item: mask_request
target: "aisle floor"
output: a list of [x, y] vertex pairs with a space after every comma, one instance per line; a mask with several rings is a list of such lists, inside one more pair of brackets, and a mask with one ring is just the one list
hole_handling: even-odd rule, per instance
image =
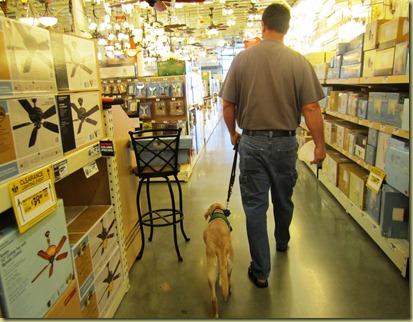
[[[252, 284], [247, 275], [250, 258], [245, 226], [245, 219], [242, 208], [237, 177], [230, 202], [232, 233], [232, 240], [235, 256], [232, 278], [232, 294], [225, 303], [219, 288], [218, 293], [220, 318], [234, 319], [239, 318], [255, 319], [270, 318], [331, 318], [410, 319], [410, 289], [408, 279], [403, 278], [399, 270], [367, 234], [316, 179], [306, 165], [298, 162], [299, 177], [294, 193], [295, 212], [291, 228], [291, 239], [287, 253], [276, 252], [273, 234], [274, 224], [271, 207], [268, 212], [268, 231], [272, 253], [272, 269], [269, 279], [269, 287], [261, 290]], [[203, 215], [210, 204], [216, 202], [225, 204], [234, 152], [224, 123], [221, 119], [201, 154], [188, 183], [183, 183], [185, 221], [185, 231], [191, 239], [188, 243], [178, 234], [180, 249], [184, 261], [179, 262], [174, 250], [172, 227], [163, 227], [155, 230], [152, 242], [147, 242], [142, 259], [135, 262], [129, 273], [130, 288], [113, 318], [168, 319], [194, 319], [210, 317], [210, 299], [205, 258], [205, 249], [202, 234], [206, 224]], [[164, 184], [155, 184], [157, 192], [160, 197], [164, 192]]]

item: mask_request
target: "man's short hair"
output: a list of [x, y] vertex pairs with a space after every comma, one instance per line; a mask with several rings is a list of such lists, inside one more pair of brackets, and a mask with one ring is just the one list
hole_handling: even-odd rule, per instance
[[289, 9], [281, 3], [273, 3], [266, 8], [262, 16], [262, 20], [264, 24], [269, 30], [273, 30], [280, 33], [286, 33], [289, 28], [289, 22], [291, 17]]

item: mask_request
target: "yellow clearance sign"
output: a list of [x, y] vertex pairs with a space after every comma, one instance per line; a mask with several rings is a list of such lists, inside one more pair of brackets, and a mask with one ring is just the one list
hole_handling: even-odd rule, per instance
[[54, 184], [52, 166], [47, 166], [26, 175], [24, 175], [10, 182], [8, 186], [19, 230], [20, 233], [24, 232], [54, 211], [58, 206]]

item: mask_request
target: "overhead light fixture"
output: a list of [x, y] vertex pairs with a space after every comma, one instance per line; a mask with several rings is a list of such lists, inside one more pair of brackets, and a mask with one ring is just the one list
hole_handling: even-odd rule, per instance
[[45, 11], [43, 15], [39, 17], [39, 20], [41, 24], [47, 27], [51, 27], [57, 24], [58, 20], [58, 18], [53, 15], [49, 8], [49, 3], [46, 1], [44, 2], [45, 6]]

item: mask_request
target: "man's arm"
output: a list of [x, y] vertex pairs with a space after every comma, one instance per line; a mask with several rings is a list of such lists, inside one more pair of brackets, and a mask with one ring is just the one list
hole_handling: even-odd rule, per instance
[[309, 164], [316, 164], [320, 163], [325, 159], [326, 155], [325, 141], [324, 137], [323, 124], [323, 120], [321, 110], [318, 101], [314, 103], [308, 104], [303, 106], [303, 113], [305, 120], [307, 126], [312, 136], [313, 140], [315, 144], [314, 155], [314, 159]]
[[235, 104], [230, 102], [223, 99], [223, 117], [230, 135], [231, 141], [231, 142], [234, 146], [238, 141], [241, 136], [240, 133], [236, 131], [236, 121]]

